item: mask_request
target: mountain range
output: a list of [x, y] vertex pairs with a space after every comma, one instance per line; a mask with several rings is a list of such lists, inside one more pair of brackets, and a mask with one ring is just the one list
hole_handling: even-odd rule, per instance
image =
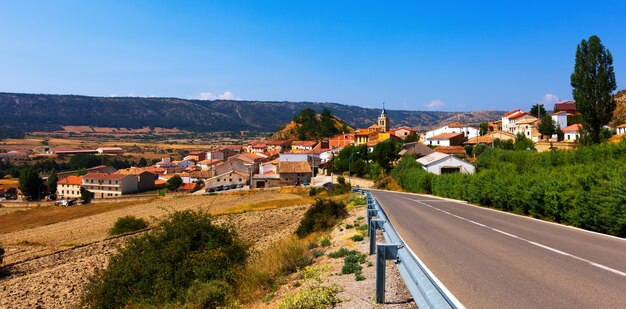
[[[150, 127], [175, 128], [195, 132], [234, 131], [245, 130], [271, 132], [277, 130], [293, 119], [302, 109], [310, 108], [320, 113], [323, 108], [329, 108], [333, 114], [353, 127], [367, 127], [375, 122], [380, 113], [380, 109], [368, 108], [332, 103], [310, 102], [217, 100], [189, 100], [177, 98], [127, 97], [98, 97], [73, 95], [25, 94], [15, 93], [0, 93], [0, 132], [19, 132], [50, 131], [59, 129], [61, 125], [133, 128]], [[412, 111], [388, 110], [392, 127], [401, 126], [411, 126], [430, 127], [457, 121], [466, 124], [476, 124], [500, 118], [502, 111], [443, 112], [433, 111]]]

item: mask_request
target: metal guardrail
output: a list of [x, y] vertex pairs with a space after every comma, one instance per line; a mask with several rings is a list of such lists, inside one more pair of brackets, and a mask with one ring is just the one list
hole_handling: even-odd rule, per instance
[[[407, 247], [402, 239], [388, 219], [384, 211], [377, 201], [369, 191], [362, 191], [366, 194], [367, 200], [367, 212], [368, 232], [370, 236], [370, 254], [376, 253], [376, 303], [384, 303], [385, 269], [385, 260], [394, 260], [397, 267], [418, 308], [464, 308], [441, 284], [430, 272], [414, 253]], [[381, 229], [387, 244], [376, 244], [376, 229]]]

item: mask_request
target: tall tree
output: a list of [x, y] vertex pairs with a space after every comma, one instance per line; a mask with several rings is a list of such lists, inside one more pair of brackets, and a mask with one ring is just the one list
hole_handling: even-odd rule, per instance
[[182, 179], [179, 175], [175, 175], [169, 179], [168, 180], [166, 183], [166, 186], [169, 191], [176, 191], [183, 183]]
[[52, 169], [49, 174], [48, 176], [47, 183], [50, 196], [56, 196], [58, 177], [55, 169]]
[[574, 71], [571, 76], [571, 84], [573, 88], [573, 96], [576, 103], [577, 110], [582, 114], [583, 122], [583, 131], [588, 137], [588, 141], [592, 143], [599, 143], [601, 140], [601, 132], [602, 126], [606, 124], [611, 120], [616, 104], [612, 96], [612, 92], [616, 89], [616, 83], [613, 66], [613, 59], [610, 51], [603, 46], [598, 36], [592, 35], [587, 42], [584, 38], [578, 46], [576, 52], [576, 58]]
[[31, 167], [25, 167], [20, 170], [19, 183], [19, 188], [23, 195], [24, 195], [30, 199], [36, 199], [41, 198], [41, 192], [43, 181], [39, 176], [38, 171]]
[[547, 114], [547, 113], [544, 107], [544, 104], [538, 104], [540, 103], [533, 105], [530, 110], [530, 114], [534, 116], [534, 117], [541, 118], [545, 115]]
[[486, 122], [481, 122], [479, 126], [479, 132], [480, 136], [483, 136], [487, 134], [489, 129], [489, 124]]
[[541, 118], [537, 128], [538, 132], [542, 134], [542, 139], [544, 135], [549, 137], [548, 138], [552, 135], [556, 133], [556, 124], [550, 115], [546, 115]]

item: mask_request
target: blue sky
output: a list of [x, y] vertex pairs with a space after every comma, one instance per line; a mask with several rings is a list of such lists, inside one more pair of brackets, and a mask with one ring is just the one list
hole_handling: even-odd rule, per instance
[[212, 99], [217, 97], [255, 100], [323, 101], [377, 108], [384, 101], [389, 109], [462, 111], [469, 110], [529, 108], [534, 102], [571, 98], [570, 75], [573, 69], [575, 49], [582, 39], [596, 33], [613, 54], [618, 89], [626, 88], [626, 1], [438, 1], [309, 1], [20, 1], [0, 1], [0, 91], [108, 96], [156, 96]]

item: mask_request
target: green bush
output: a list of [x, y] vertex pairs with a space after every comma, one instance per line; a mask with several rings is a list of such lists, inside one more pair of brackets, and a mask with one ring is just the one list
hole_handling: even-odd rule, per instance
[[188, 211], [174, 212], [154, 230], [140, 237], [129, 240], [124, 248], [111, 258], [106, 269], [97, 271], [87, 285], [82, 301], [84, 306], [95, 308], [118, 308], [130, 303], [146, 306], [160, 306], [170, 303], [184, 303], [189, 295], [189, 289], [202, 290], [202, 295], [188, 301], [205, 301], [212, 302], [223, 297], [212, 292], [221, 285], [216, 280], [232, 285], [235, 281], [238, 269], [243, 267], [248, 256], [248, 247], [239, 238], [231, 227], [214, 225], [208, 213]]
[[351, 235], [350, 239], [355, 242], [358, 242], [363, 240], [364, 239], [362, 235], [356, 234], [352, 236]]
[[330, 200], [318, 199], [306, 212], [295, 233], [301, 238], [306, 236], [314, 232], [328, 230], [337, 224], [339, 220], [345, 218], [348, 213], [346, 209], [346, 205], [343, 203]]
[[347, 249], [343, 247], [339, 249], [340, 250], [328, 254], [329, 257], [333, 258], [337, 258], [344, 257], [350, 253], [350, 250]]
[[231, 304], [235, 302], [234, 292], [232, 286], [223, 281], [217, 280], [213, 280], [208, 282], [201, 282], [197, 281], [193, 283], [187, 291], [185, 302], [186, 307], [208, 309], [222, 307], [225, 305]]
[[279, 308], [286, 309], [314, 309], [319, 308], [319, 309], [332, 307], [340, 302], [336, 295], [340, 290], [339, 286], [334, 284], [329, 286], [313, 286], [301, 289], [301, 290], [294, 294], [286, 296], [279, 304]]
[[127, 233], [144, 229], [148, 227], [148, 223], [146, 220], [132, 216], [124, 216], [126, 217], [121, 217], [115, 222], [114, 226], [110, 229], [109, 234], [112, 235], [117, 235]]

